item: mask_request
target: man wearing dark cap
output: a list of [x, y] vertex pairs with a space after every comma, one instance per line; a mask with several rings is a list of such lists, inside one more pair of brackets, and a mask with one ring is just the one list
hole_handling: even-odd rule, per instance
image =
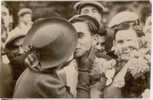
[[13, 73], [13, 78], [15, 82], [16, 82], [16, 81], [20, 75], [24, 70], [25, 69], [24, 62], [24, 57], [25, 59], [23, 52], [24, 54], [22, 46], [24, 40], [25, 34], [19, 33], [15, 33], [17, 34], [10, 34], [5, 44], [6, 53], [9, 59], [10, 63]]

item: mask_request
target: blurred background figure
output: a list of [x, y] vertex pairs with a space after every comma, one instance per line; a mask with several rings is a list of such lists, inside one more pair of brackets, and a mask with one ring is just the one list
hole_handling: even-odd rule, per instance
[[15, 28], [19, 28], [19, 30], [23, 31], [24, 29], [25, 33], [24, 34], [28, 33], [27, 32], [31, 27], [33, 23], [32, 20], [32, 10], [28, 8], [23, 8], [19, 10], [18, 15], [18, 19], [19, 17], [18, 22], [18, 26]]
[[7, 8], [5, 3], [3, 1], [2, 6], [2, 27], [1, 25], [2, 29], [1, 27], [2, 31], [1, 37], [1, 41], [2, 55], [4, 52], [4, 44], [8, 36], [9, 28], [10, 21], [9, 23], [10, 15], [10, 13], [8, 8]]
[[10, 36], [9, 37], [6, 42], [5, 47], [6, 53], [9, 60], [10, 61], [9, 64], [11, 67], [13, 75], [14, 84], [15, 86], [16, 81], [20, 75], [24, 70], [25, 69], [24, 62], [25, 54], [24, 56], [24, 51], [22, 47], [22, 46], [24, 39], [24, 38], [26, 34], [18, 33], [14, 34], [13, 34]]
[[5, 48], [6, 54], [9, 60], [9, 64], [12, 70], [13, 82], [13, 89], [15, 85], [18, 78], [24, 70], [25, 69], [24, 60], [25, 57], [23, 48], [22, 47], [22, 43], [23, 45], [24, 38], [28, 32], [32, 25], [32, 12], [31, 10], [27, 8], [24, 8], [22, 9], [18, 12], [19, 22], [17, 27], [11, 31], [10, 31], [7, 39], [5, 43]]
[[103, 5], [101, 3], [94, 1], [79, 1], [81, 2], [77, 2], [74, 6], [75, 11], [76, 10], [79, 15], [87, 15], [92, 17], [96, 19], [99, 23], [102, 28], [103, 24], [103, 21], [102, 23], [103, 19], [103, 13], [105, 9]]
[[9, 61], [6, 55], [5, 47], [5, 43], [8, 37], [8, 33], [10, 29], [9, 24], [10, 26], [10, 13], [8, 8], [7, 7], [5, 2], [2, 2], [2, 9], [1, 11], [3, 12], [1, 13], [2, 15], [1, 33], [1, 55], [0, 59], [1, 63], [0, 70], [0, 82], [1, 80], [0, 89], [0, 97], [4, 98], [8, 98], [12, 96], [13, 90], [13, 85], [12, 85], [13, 83], [12, 70], [9, 64], [8, 65]]

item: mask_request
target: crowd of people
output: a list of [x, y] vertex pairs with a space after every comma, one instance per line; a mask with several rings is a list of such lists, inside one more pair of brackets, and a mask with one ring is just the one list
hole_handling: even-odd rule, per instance
[[[151, 30], [152, 28], [151, 13], [144, 17], [145, 19], [143, 25], [138, 14], [134, 12], [127, 10], [119, 12], [112, 18], [107, 27], [103, 22], [103, 11], [105, 7], [101, 3], [94, 1], [80, 1], [73, 5], [74, 9], [77, 13], [77, 15], [75, 15], [68, 20], [64, 18], [60, 17], [41, 18], [33, 22], [32, 19], [32, 10], [29, 8], [23, 8], [18, 11], [18, 24], [14, 29], [10, 29], [10, 19], [9, 10], [7, 7], [6, 3], [2, 3], [2, 22], [1, 26], [2, 31], [1, 36], [1, 62], [2, 60], [1, 69], [1, 86], [0, 96], [3, 98], [148, 98], [150, 95], [150, 80], [151, 58]], [[106, 48], [106, 42], [112, 42], [111, 50], [107, 51]], [[113, 41], [109, 41], [107, 37], [111, 32], [113, 34]]]

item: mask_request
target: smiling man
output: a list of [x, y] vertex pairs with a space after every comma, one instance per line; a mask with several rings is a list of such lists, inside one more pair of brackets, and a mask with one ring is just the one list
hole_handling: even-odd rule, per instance
[[131, 56], [131, 54], [130, 56], [131, 52], [134, 52], [134, 50], [138, 50], [138, 39], [137, 34], [134, 30], [130, 29], [128, 30], [122, 30], [117, 32], [115, 36], [116, 37], [114, 45], [116, 46], [116, 52], [118, 56], [120, 59], [129, 60]]
[[[109, 98], [115, 97], [119, 98], [120, 97], [133, 98], [142, 97], [142, 92], [143, 94], [144, 90], [149, 88], [150, 75], [149, 77], [150, 70], [149, 72], [150, 67], [150, 63], [149, 61], [145, 59], [145, 53], [141, 52], [140, 46], [139, 43], [139, 39], [141, 38], [142, 34], [142, 32], [137, 30], [136, 25], [137, 25], [136, 22], [137, 18], [138, 18], [136, 14], [132, 12], [128, 12], [124, 11], [126, 12], [122, 12], [115, 16], [110, 23], [111, 23], [110, 26], [114, 27], [114, 40], [113, 49], [118, 57], [116, 67], [115, 65], [116, 70], [116, 74], [114, 77], [112, 84], [105, 88], [104, 98], [110, 97]], [[119, 22], [113, 19], [119, 18], [117, 17], [124, 18], [123, 20]], [[129, 20], [125, 15], [126, 14], [127, 14], [128, 14], [130, 18]]]

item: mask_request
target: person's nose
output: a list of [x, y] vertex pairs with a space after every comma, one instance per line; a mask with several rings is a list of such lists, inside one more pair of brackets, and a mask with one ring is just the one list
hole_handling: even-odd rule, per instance
[[90, 9], [87, 15], [92, 16], [93, 16], [92, 10], [91, 12]]
[[78, 39], [78, 42], [76, 48], [79, 48], [80, 47], [80, 43]]
[[101, 45], [100, 44], [96, 44], [98, 45], [96, 46], [98, 50], [101, 50]]
[[20, 45], [19, 49], [19, 53], [22, 54], [24, 53], [24, 50]]

